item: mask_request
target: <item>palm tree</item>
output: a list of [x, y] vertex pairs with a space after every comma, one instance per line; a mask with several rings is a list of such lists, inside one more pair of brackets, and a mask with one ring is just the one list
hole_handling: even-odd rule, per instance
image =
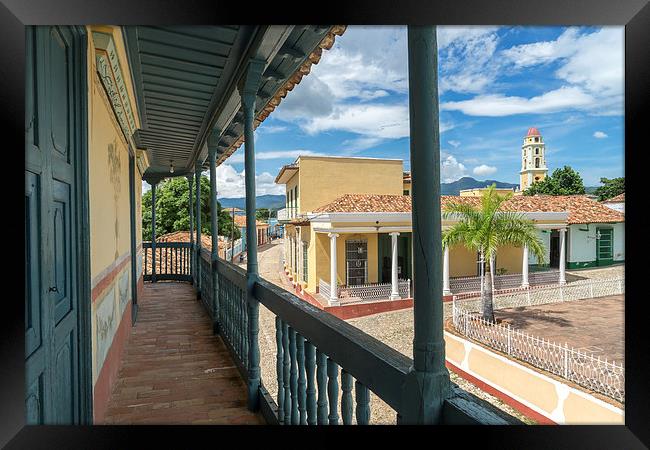
[[[512, 192], [501, 196], [497, 193], [495, 183], [482, 193], [480, 208], [458, 201], [453, 201], [446, 205], [443, 212], [443, 218], [459, 220], [452, 227], [443, 232], [443, 247], [449, 247], [459, 244], [464, 245], [467, 249], [478, 252], [481, 269], [481, 300], [484, 320], [495, 322], [492, 298], [494, 282], [494, 261], [499, 248], [504, 246], [527, 247], [537, 259], [540, 264], [544, 264], [545, 254], [542, 242], [537, 233], [534, 223], [525, 218], [523, 214], [516, 212], [499, 211], [502, 204], [513, 196]], [[484, 262], [489, 260], [489, 277], [484, 276]]]

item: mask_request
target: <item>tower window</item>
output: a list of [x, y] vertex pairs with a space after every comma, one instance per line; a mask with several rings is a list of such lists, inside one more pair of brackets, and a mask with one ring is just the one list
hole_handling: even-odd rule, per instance
[[535, 142], [539, 142], [539, 137], [536, 137], [534, 138]]
[[535, 168], [539, 168], [540, 166], [540, 162], [539, 158], [535, 158]]
[[539, 154], [539, 148], [537, 148], [536, 147], [535, 152], [536, 155]]

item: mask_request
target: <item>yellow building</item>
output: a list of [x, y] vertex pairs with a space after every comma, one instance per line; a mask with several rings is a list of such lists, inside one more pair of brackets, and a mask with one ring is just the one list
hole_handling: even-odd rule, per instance
[[545, 158], [545, 144], [539, 131], [535, 127], [531, 127], [524, 138], [522, 146], [522, 166], [520, 174], [520, 191], [525, 191], [533, 182], [541, 181], [547, 176], [548, 170]]
[[[410, 296], [411, 258], [411, 196], [405, 194], [407, 183], [401, 161], [358, 158], [322, 157], [299, 157], [296, 162], [281, 169], [275, 182], [287, 185], [287, 204], [293, 211], [285, 221], [285, 267], [294, 283], [302, 291], [335, 305], [346, 297], [398, 299]], [[622, 215], [613, 217], [609, 209], [583, 196], [552, 197], [548, 196], [514, 196], [504, 204], [504, 211], [516, 211], [535, 222], [547, 251], [545, 266], [558, 268], [551, 273], [556, 282], [564, 282], [566, 262], [572, 262], [566, 251], [566, 232], [572, 224], [620, 222]], [[479, 273], [478, 255], [459, 245], [446, 251], [443, 266], [444, 294], [450, 295], [461, 278], [476, 277]], [[521, 248], [500, 248], [495, 263], [498, 274], [521, 274], [521, 286], [529, 285], [528, 269], [543, 268]], [[441, 196], [442, 206], [451, 200], [465, 202], [478, 206], [481, 199], [477, 195], [465, 196]], [[453, 225], [453, 220], [443, 220], [443, 229]], [[536, 273], [531, 278], [542, 277]]]

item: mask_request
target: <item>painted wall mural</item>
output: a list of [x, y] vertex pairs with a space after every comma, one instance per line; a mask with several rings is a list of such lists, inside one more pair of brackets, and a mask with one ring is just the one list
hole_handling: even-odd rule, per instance
[[130, 270], [124, 270], [120, 276], [118, 285], [119, 287], [120, 313], [120, 317], [124, 312], [124, 310], [130, 298], [130, 291], [131, 287], [129, 281], [130, 279], [129, 274]]
[[115, 214], [114, 232], [115, 252], [115, 260], [119, 257], [118, 243], [119, 237], [119, 213], [118, 208], [121, 191], [121, 164], [120, 153], [115, 140], [109, 144], [107, 154], [110, 173], [110, 181], [113, 187], [114, 208]]
[[117, 322], [115, 311], [115, 287], [113, 286], [102, 298], [96, 311], [96, 337], [96, 365], [97, 369], [94, 373], [99, 373], [99, 368], [102, 367], [107, 354], [112, 342], [115, 333]]

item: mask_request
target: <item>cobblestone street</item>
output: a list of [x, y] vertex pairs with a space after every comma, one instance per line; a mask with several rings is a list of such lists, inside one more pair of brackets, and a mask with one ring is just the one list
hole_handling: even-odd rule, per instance
[[[413, 308], [404, 310], [378, 314], [347, 321], [362, 330], [408, 356], [411, 357], [413, 313]], [[260, 359], [262, 382], [273, 398], [277, 398], [275, 327], [275, 315], [260, 304]], [[260, 275], [264, 279], [281, 287], [285, 288], [281, 277], [283, 240], [278, 240], [258, 248], [258, 260]], [[469, 382], [450, 372], [451, 380], [465, 390], [489, 402], [509, 414], [527, 423], [534, 423], [497, 398], [484, 392]], [[395, 411], [374, 394], [371, 394], [371, 424], [393, 424], [397, 421]], [[445, 308], [451, 312], [451, 304], [445, 304]], [[246, 262], [238, 264], [245, 268]]]

